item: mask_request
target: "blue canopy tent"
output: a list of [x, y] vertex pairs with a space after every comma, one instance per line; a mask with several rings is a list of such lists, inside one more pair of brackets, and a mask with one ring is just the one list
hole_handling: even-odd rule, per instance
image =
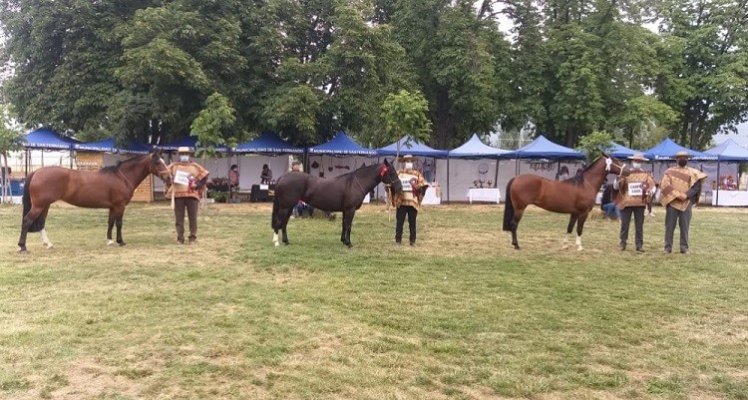
[[445, 158], [449, 156], [449, 151], [445, 150], [440, 150], [434, 149], [413, 138], [412, 139], [408, 134], [396, 142], [378, 149], [377, 150], [377, 154], [381, 156], [398, 156], [398, 145], [400, 149], [399, 155], [410, 155], [422, 157]]
[[79, 143], [74, 144], [73, 149], [80, 151], [87, 151], [100, 152], [129, 154], [145, 154], [149, 153], [151, 149], [150, 146], [134, 141], [130, 141], [126, 146], [117, 146], [113, 137], [103, 140], [91, 142]]
[[[287, 156], [283, 159], [275, 156], [302, 155], [305, 153], [305, 148], [290, 144], [281, 138], [276, 132], [270, 131], [264, 131], [259, 136], [252, 140], [240, 144], [233, 150], [237, 157], [237, 165], [240, 170], [240, 187], [253, 187], [258, 183], [257, 178], [260, 174], [257, 172], [262, 164], [266, 162], [272, 171], [275, 170], [274, 178], [277, 179], [282, 175], [277, 173], [279, 170], [284, 172], [288, 170], [289, 160]], [[257, 157], [248, 157], [253, 154], [266, 156], [266, 160], [261, 163]]]
[[608, 153], [614, 157], [622, 159], [626, 159], [633, 156], [638, 153], [644, 153], [624, 146], [617, 143], [613, 142], [611, 147]]
[[508, 155], [512, 158], [521, 159], [537, 159], [541, 158], [548, 159], [573, 159], [582, 160], [586, 158], [584, 154], [573, 149], [559, 145], [550, 141], [542, 135], [540, 135], [530, 143], [513, 152]]
[[[449, 158], [462, 159], [495, 159], [496, 163], [494, 181], [494, 187], [498, 187], [499, 158], [507, 158], [511, 151], [492, 147], [485, 144], [481, 141], [477, 134], [473, 134], [471, 138], [465, 143], [449, 152]], [[450, 176], [450, 163], [448, 158], [447, 169], [447, 188], [448, 200], [451, 187], [449, 180]]]
[[483, 143], [475, 133], [466, 143], [448, 152], [448, 156], [451, 158], [498, 158], [505, 157], [512, 152], [510, 151], [491, 147]]
[[[25, 173], [28, 175], [30, 165], [29, 162], [30, 150], [34, 149], [39, 150], [67, 150], [71, 153], [70, 158], [70, 168], [72, 168], [72, 158], [73, 144], [79, 143], [74, 139], [61, 136], [59, 133], [53, 130], [45, 128], [40, 128], [26, 134], [25, 139], [24, 147], [26, 155]], [[43, 164], [43, 151], [42, 153], [42, 166]]]
[[693, 160], [717, 160], [716, 156], [705, 154], [701, 152], [684, 147], [676, 143], [669, 138], [666, 138], [658, 144], [644, 152], [645, 156], [654, 161], [667, 161], [674, 160], [675, 154], [681, 151], [686, 151]]
[[64, 137], [52, 130], [44, 128], [41, 128], [28, 133], [25, 138], [24, 148], [28, 149], [55, 150], [72, 150], [74, 144], [79, 142], [71, 138]]
[[363, 147], [350, 138], [344, 131], [339, 131], [333, 138], [326, 143], [311, 147], [308, 150], [310, 154], [329, 155], [350, 155], [373, 156], [377, 156], [377, 151], [376, 150]]
[[275, 132], [269, 131], [265, 131], [258, 137], [248, 142], [239, 144], [234, 150], [237, 153], [271, 154], [304, 154], [304, 148], [292, 145], [280, 138]]
[[[188, 147], [190, 151], [194, 151], [198, 148], [197, 144], [198, 138], [195, 136], [188, 136], [176, 140], [167, 144], [157, 145], [154, 147], [166, 151], [177, 151], [179, 147]], [[224, 153], [228, 152], [228, 148], [224, 146], [216, 147], [216, 151], [220, 153]]]
[[561, 170], [561, 160], [582, 160], [587, 159], [585, 155], [578, 151], [552, 142], [542, 135], [540, 135], [530, 143], [510, 153], [508, 156], [515, 159], [515, 175], [520, 175], [519, 159], [525, 159], [538, 160], [542, 159], [551, 160], [556, 160], [557, 164], [557, 169]]
[[[744, 162], [748, 162], [748, 149], [741, 146], [731, 139], [727, 139], [726, 141], [708, 150], [704, 151], [704, 154], [716, 157], [718, 162], [717, 165], [717, 188], [719, 188], [720, 166], [721, 162], [735, 162], [739, 164]], [[716, 190], [716, 195], [715, 204], [719, 206], [719, 194], [720, 190]], [[738, 180], [738, 190], [739, 188], [739, 178]]]
[[[415, 139], [408, 135], [401, 138], [397, 141], [389, 145], [377, 149], [377, 154], [380, 156], [398, 156], [411, 155], [417, 157], [428, 157], [436, 159], [441, 158], [447, 158], [447, 165], [448, 161], [449, 151], [434, 149]], [[434, 172], [436, 172], [436, 161], [434, 161]], [[449, 200], [449, 192], [447, 189], [447, 197]], [[398, 153], [398, 147], [400, 148]]]

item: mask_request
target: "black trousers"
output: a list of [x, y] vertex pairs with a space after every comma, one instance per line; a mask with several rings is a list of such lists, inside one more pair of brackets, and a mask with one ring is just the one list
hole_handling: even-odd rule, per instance
[[175, 213], [176, 223], [177, 239], [180, 243], [184, 243], [184, 225], [185, 209], [187, 213], [189, 221], [189, 229], [190, 231], [189, 240], [195, 240], [197, 232], [197, 216], [199, 200], [192, 197], [175, 198]]
[[665, 231], [665, 239], [664, 250], [667, 252], [672, 252], [674, 232], [676, 224], [677, 223], [680, 229], [680, 251], [684, 253], [689, 251], [689, 230], [692, 213], [692, 204], [689, 204], [685, 211], [681, 211], [674, 208], [669, 205], [666, 208]]
[[635, 241], [636, 249], [643, 249], [643, 226], [645, 206], [637, 207], [628, 207], [624, 208], [620, 211], [621, 217], [620, 240], [620, 246], [625, 247], [628, 239], [630, 222], [633, 213], [635, 226]]
[[416, 226], [417, 210], [412, 206], [402, 206], [397, 208], [396, 215], [396, 232], [395, 239], [397, 243], [401, 242], [402, 238], [404, 223], [407, 214], [408, 219], [409, 229], [410, 235], [409, 240], [411, 244], [416, 243]]

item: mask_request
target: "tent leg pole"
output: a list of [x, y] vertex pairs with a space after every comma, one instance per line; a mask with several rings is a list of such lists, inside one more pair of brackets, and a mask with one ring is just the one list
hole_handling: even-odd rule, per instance
[[720, 177], [720, 163], [718, 159], [717, 172], [716, 192], [715, 205], [718, 206], [719, 206]]
[[447, 203], [450, 203], [450, 160], [448, 156], [447, 161]]

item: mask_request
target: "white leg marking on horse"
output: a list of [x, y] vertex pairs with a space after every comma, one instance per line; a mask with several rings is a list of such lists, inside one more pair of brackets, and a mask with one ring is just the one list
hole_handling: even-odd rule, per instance
[[279, 238], [277, 233], [274, 233], [273, 236], [273, 242], [275, 246], [279, 246]]
[[568, 246], [569, 236], [568, 234], [565, 234], [563, 238], [563, 249], [567, 249], [569, 245]]
[[110, 246], [114, 244], [114, 241], [110, 239], [107, 240], [107, 245]]
[[40, 231], [41, 235], [43, 244], [49, 249], [50, 249], [54, 246], [53, 245], [49, 239], [45, 228]]
[[581, 237], [582, 236], [578, 235], [576, 237], [576, 244], [578, 248], [578, 251], [582, 251], [583, 249], [582, 244]]

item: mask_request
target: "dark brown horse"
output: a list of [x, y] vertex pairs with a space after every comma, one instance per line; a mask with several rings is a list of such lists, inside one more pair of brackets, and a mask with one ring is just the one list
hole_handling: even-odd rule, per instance
[[584, 225], [589, 213], [595, 204], [596, 196], [606, 177], [610, 173], [627, 176], [631, 171], [619, 160], [604, 154], [588, 166], [581, 175], [562, 181], [551, 180], [535, 175], [528, 174], [515, 177], [508, 182], [506, 190], [506, 199], [503, 222], [503, 230], [512, 232], [512, 243], [515, 249], [519, 249], [516, 231], [525, 209], [529, 205], [533, 204], [546, 210], [554, 212], [571, 214], [564, 243], [566, 249], [566, 244], [576, 222], [577, 226], [576, 243], [579, 251], [583, 249], [581, 239]]
[[109, 208], [109, 214], [107, 236], [108, 244], [112, 244], [112, 230], [115, 223], [117, 227], [117, 244], [126, 245], [122, 238], [122, 220], [125, 208], [133, 196], [135, 188], [151, 173], [161, 178], [167, 185], [171, 185], [171, 175], [159, 153], [153, 153], [132, 158], [111, 167], [106, 167], [98, 171], [81, 171], [57, 167], [44, 167], [31, 173], [26, 180], [23, 196], [23, 208], [21, 233], [18, 244], [21, 252], [26, 252], [26, 238], [28, 232], [41, 232], [43, 244], [51, 249], [52, 245], [46, 233], [45, 224], [50, 205], [59, 200], [81, 207], [90, 208]]
[[282, 239], [285, 244], [289, 244], [286, 228], [294, 206], [301, 200], [315, 207], [325, 211], [343, 211], [341, 241], [351, 248], [350, 236], [353, 217], [356, 210], [360, 208], [367, 193], [371, 192], [380, 182], [390, 186], [393, 193], [398, 194], [402, 192], [402, 185], [394, 167], [385, 159], [383, 163], [362, 167], [352, 172], [333, 178], [328, 179], [316, 177], [302, 172], [290, 172], [282, 176], [276, 186], [271, 225], [274, 231], [273, 243], [278, 246], [278, 231], [282, 229]]

